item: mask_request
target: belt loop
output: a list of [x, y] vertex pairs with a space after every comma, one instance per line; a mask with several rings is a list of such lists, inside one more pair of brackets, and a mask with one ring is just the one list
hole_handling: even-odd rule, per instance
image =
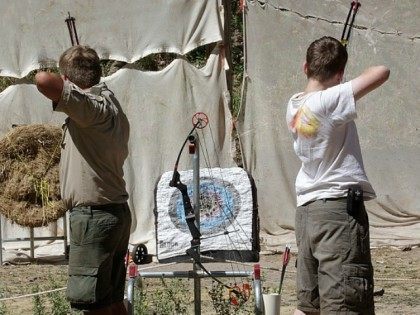
[[87, 206], [88, 209], [90, 214], [91, 218], [93, 218], [93, 210], [91, 206]]

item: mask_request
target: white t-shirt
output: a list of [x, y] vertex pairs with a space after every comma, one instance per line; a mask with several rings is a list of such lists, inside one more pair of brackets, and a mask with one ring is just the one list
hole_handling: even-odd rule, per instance
[[303, 164], [296, 178], [297, 207], [308, 202], [319, 199], [345, 197], [350, 186], [355, 185], [360, 185], [364, 192], [365, 200], [375, 198], [375, 193], [365, 173], [358, 136], [354, 120], [357, 116], [351, 81], [324, 90], [305, 94], [299, 93], [292, 96], [288, 103], [286, 119], [289, 128], [293, 135], [295, 152]]

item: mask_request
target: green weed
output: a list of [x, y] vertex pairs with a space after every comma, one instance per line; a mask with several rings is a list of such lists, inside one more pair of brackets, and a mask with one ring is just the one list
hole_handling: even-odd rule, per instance
[[[253, 314], [253, 302], [252, 295], [247, 298], [241, 294], [241, 292], [236, 293], [231, 291], [229, 295], [226, 294], [226, 288], [221, 284], [218, 283], [214, 284], [214, 282], [212, 288], [208, 292], [212, 302], [213, 307], [216, 313], [221, 315], [240, 314]], [[233, 303], [234, 299], [238, 303]]]
[[[45, 304], [43, 299], [41, 295], [36, 295], [32, 297], [33, 305], [33, 314], [36, 315], [46, 315], [47, 313], [46, 314]], [[40, 286], [36, 285], [35, 286], [32, 290], [33, 293], [35, 293], [39, 292], [39, 287]]]
[[[7, 310], [6, 306], [4, 302], [0, 302], [0, 315], [5, 315], [7, 314]], [[5, 297], [4, 295], [3, 288], [0, 288], [0, 299]]]
[[[0, 315], [6, 315], [7, 313], [7, 309], [5, 304], [3, 303], [5, 302], [0, 302]], [[3, 294], [0, 293], [0, 298], [3, 298]]]
[[[54, 291], [49, 293], [48, 292], [47, 296], [52, 306], [51, 314], [54, 315], [64, 315], [69, 314], [70, 310], [70, 305], [66, 299], [65, 295], [63, 291]], [[58, 283], [51, 277], [50, 276], [50, 281], [52, 289], [58, 289], [59, 287]]]
[[134, 305], [135, 315], [156, 314], [165, 315], [178, 314], [187, 314], [188, 306], [190, 303], [189, 299], [184, 298], [188, 296], [190, 292], [188, 289], [187, 285], [183, 279], [176, 279], [168, 281], [162, 278], [160, 281], [160, 286], [154, 286], [153, 289], [147, 284], [143, 284], [140, 278], [137, 284], [137, 290], [135, 290]]

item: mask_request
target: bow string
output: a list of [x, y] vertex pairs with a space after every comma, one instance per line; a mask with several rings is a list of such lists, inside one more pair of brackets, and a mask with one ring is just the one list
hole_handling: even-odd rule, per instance
[[[202, 236], [200, 231], [196, 224], [196, 218], [189, 194], [187, 185], [182, 182], [180, 174], [178, 170], [179, 162], [183, 151], [188, 141], [194, 141], [195, 135], [198, 136], [198, 130], [202, 131], [209, 123], [208, 116], [200, 111], [193, 116], [193, 127], [185, 139], [177, 157], [174, 167], [173, 175], [171, 180], [169, 186], [177, 188], [181, 192], [186, 222], [192, 238], [190, 248], [186, 250], [187, 255], [191, 257], [196, 264], [213, 280], [229, 290], [229, 295], [232, 296], [242, 297], [245, 302], [249, 296], [249, 291], [245, 295], [235, 281], [233, 286], [226, 284], [216, 277], [212, 275], [210, 271], [205, 267], [201, 261], [200, 247]], [[219, 207], [228, 220], [225, 226], [234, 226], [233, 231], [225, 231], [221, 234], [224, 235], [229, 239], [229, 243], [233, 245], [234, 251], [238, 253], [242, 261], [244, 260], [240, 250], [237, 249], [235, 244], [228, 235], [233, 232], [242, 231], [242, 235], [246, 235], [243, 229], [239, 224], [239, 228], [235, 227], [236, 222], [227, 212], [232, 211], [230, 203], [226, 210], [218, 204]], [[204, 159], [211, 178], [214, 178], [210, 164], [210, 158], [205, 141], [204, 133], [202, 136], [203, 141], [198, 141], [201, 151], [204, 152]], [[216, 146], [210, 124], [209, 127], [214, 149]], [[245, 236], [245, 241], [240, 235], [240, 241], [245, 243], [249, 240]], [[216, 188], [213, 182], [212, 187], [216, 195]], [[220, 161], [217, 154], [216, 155], [220, 170]], [[221, 173], [222, 182], [225, 182]], [[228, 194], [225, 188], [224, 193]], [[215, 202], [219, 203], [220, 199]]]

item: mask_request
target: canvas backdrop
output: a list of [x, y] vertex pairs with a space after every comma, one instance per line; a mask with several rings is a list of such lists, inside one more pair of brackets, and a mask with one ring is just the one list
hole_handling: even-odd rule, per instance
[[[70, 46], [70, 38], [64, 20], [69, 12], [76, 17], [76, 26], [80, 41], [96, 49], [102, 58], [111, 58], [130, 62], [154, 52], [175, 52], [181, 55], [161, 71], [151, 72], [140, 71], [131, 63], [103, 80], [116, 95], [129, 119], [130, 127], [129, 156], [124, 166], [125, 179], [130, 197], [129, 202], [133, 216], [130, 243], [146, 243], [151, 253], [155, 252], [154, 195], [156, 186], [161, 175], [173, 169], [176, 158], [182, 144], [192, 127], [192, 116], [197, 112], [206, 112], [210, 124], [202, 131], [200, 140], [207, 155], [207, 167], [234, 167], [231, 151], [232, 118], [229, 109], [230, 96], [227, 88], [225, 71], [228, 69], [223, 50], [217, 44], [202, 68], [197, 68], [181, 56], [197, 47], [211, 43], [221, 43], [223, 30], [223, 8], [220, 1], [194, 1], [178, 0], [173, 1], [126, 1], [117, 3], [100, 1], [15, 1], [2, 1], [2, 23], [7, 26], [0, 30], [0, 43], [5, 49], [0, 52], [1, 75], [23, 76], [33, 69], [46, 65], [45, 59], [55, 66], [62, 51]], [[0, 136], [4, 135], [14, 124], [49, 123], [60, 125], [64, 121], [64, 116], [53, 112], [50, 102], [38, 92], [35, 86], [23, 79], [0, 93]], [[21, 228], [3, 220], [3, 238], [24, 236]], [[192, 162], [186, 150], [179, 163], [179, 170], [192, 169]], [[50, 228], [35, 233], [49, 233]], [[14, 243], [8, 243], [6, 247], [13, 247]]]
[[220, 41], [222, 37], [223, 27], [220, 15], [222, 11], [219, 0], [201, 1], [177, 0], [136, 0], [105, 1], [101, 0], [69, 0], [33, 1], [25, 0], [15, 1], [1, 0], [1, 16], [0, 41], [2, 48], [0, 52], [0, 75], [20, 77], [24, 76], [32, 70], [41, 67], [54, 66], [60, 54], [71, 45], [69, 33], [65, 21], [69, 13], [74, 18], [80, 44], [86, 44], [95, 48], [101, 58], [133, 62], [151, 53], [169, 52], [183, 54], [208, 43]]

